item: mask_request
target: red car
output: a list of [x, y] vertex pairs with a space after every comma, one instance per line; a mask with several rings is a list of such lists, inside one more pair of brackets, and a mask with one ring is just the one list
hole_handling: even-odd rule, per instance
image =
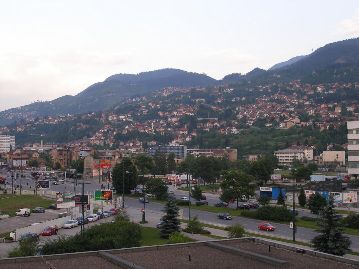
[[267, 231], [274, 231], [276, 228], [272, 225], [269, 223], [262, 223], [258, 225], [258, 229], [260, 230]]
[[52, 227], [54, 226], [49, 227], [51, 226], [47, 227], [46, 227], [41, 234], [43, 236], [49, 236], [56, 235], [58, 232], [58, 227], [56, 226]]

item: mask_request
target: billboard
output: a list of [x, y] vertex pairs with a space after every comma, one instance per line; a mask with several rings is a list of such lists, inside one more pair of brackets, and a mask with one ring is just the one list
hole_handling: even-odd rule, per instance
[[343, 199], [343, 194], [339, 192], [331, 192], [330, 194], [334, 201], [334, 203], [338, 204], [341, 203], [342, 203]]
[[346, 204], [353, 203], [357, 203], [358, 201], [357, 196], [357, 192], [355, 191], [351, 191], [349, 192], [343, 193], [343, 203]]
[[101, 200], [108, 201], [112, 200], [113, 195], [113, 191], [111, 190], [96, 190], [95, 193], [95, 200]]
[[89, 203], [89, 199], [88, 195], [76, 195], [72, 197], [73, 201], [74, 199], [75, 205], [83, 205], [83, 204], [85, 205]]
[[46, 189], [50, 188], [49, 187], [49, 180], [38, 180], [37, 183], [37, 188]]

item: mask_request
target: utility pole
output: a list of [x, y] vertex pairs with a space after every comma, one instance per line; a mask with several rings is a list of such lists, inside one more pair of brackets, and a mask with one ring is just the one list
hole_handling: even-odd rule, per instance
[[189, 199], [188, 208], [188, 216], [190, 222], [191, 219], [191, 183], [189, 179], [189, 175], [187, 170], [187, 180], [189, 188], [189, 192], [188, 195]]
[[146, 223], [145, 213], [146, 209], [146, 193], [145, 189], [144, 176], [144, 172], [142, 176], [143, 178], [143, 193], [144, 203], [144, 207], [142, 213], [142, 222], [145, 223]]
[[12, 187], [12, 194], [14, 194], [14, 173], [13, 169], [11, 173]]
[[122, 178], [122, 207], [124, 210], [124, 190], [125, 184], [124, 179], [125, 169], [124, 162], [122, 166], [123, 171]]
[[81, 234], [83, 234], [84, 230], [84, 219], [85, 221], [84, 214], [84, 200], [83, 202], [84, 194], [84, 180], [82, 177], [82, 195], [81, 199], [82, 215], [81, 230]]
[[23, 174], [22, 159], [22, 152], [21, 150], [20, 161], [20, 172], [21, 170], [20, 177], [20, 196], [22, 193], [22, 178]]
[[293, 228], [293, 232], [292, 230], [293, 234], [293, 242], [297, 241], [296, 240], [296, 231], [295, 216], [296, 218], [295, 209], [295, 195], [296, 183], [293, 187], [293, 208], [292, 212]]

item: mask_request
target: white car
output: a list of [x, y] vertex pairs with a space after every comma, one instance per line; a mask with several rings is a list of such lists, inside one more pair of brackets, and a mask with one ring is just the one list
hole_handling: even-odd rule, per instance
[[78, 221], [76, 220], [70, 220], [66, 221], [63, 227], [63, 228], [68, 229], [70, 229], [74, 227], [78, 226]]
[[16, 216], [26, 216], [24, 217], [30, 216], [31, 212], [29, 208], [21, 208], [23, 209], [18, 209], [20, 210], [16, 211], [15, 215], [16, 213]]
[[189, 197], [188, 196], [184, 196], [180, 198], [182, 199], [180, 200], [185, 201], [189, 201]]
[[95, 214], [90, 214], [92, 215], [87, 216], [87, 220], [90, 222], [93, 222], [99, 220], [99, 215]]

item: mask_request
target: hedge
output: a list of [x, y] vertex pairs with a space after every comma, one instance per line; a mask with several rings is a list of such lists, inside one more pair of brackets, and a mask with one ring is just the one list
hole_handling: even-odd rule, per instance
[[255, 211], [245, 211], [241, 212], [241, 216], [258, 219], [262, 220], [283, 221], [288, 221], [292, 220], [292, 215], [291, 211], [284, 207], [270, 206], [264, 206], [262, 207], [261, 207]]

